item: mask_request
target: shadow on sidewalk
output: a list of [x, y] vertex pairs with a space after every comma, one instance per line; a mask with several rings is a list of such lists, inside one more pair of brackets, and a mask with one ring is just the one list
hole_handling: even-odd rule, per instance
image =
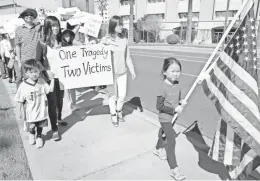
[[193, 146], [198, 153], [199, 154], [199, 158], [198, 165], [204, 170], [208, 172], [218, 174], [218, 175], [222, 181], [223, 180], [230, 179], [228, 172], [228, 171], [225, 166], [225, 165], [219, 162], [215, 161], [208, 156], [208, 151], [209, 153], [210, 148], [206, 143], [202, 135], [197, 123], [195, 123], [193, 127], [186, 132], [184, 133], [187, 138], [187, 139]]
[[[104, 102], [106, 95], [98, 93], [98, 92], [90, 90], [91, 89], [86, 89], [83, 91], [78, 91], [82, 93], [81, 94], [77, 99], [76, 104], [81, 108], [79, 109], [74, 111], [69, 115], [63, 119], [63, 121], [68, 123], [68, 125], [66, 126], [59, 126], [59, 131], [60, 135], [62, 135], [67, 131], [73, 127], [77, 122], [84, 121], [87, 116], [109, 114], [109, 109], [107, 105], [104, 105]], [[47, 141], [51, 139], [52, 135], [52, 131], [51, 130], [46, 133], [44, 140], [45, 139]]]

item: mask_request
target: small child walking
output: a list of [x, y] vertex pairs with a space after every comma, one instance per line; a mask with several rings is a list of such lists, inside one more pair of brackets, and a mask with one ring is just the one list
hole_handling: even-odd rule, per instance
[[40, 66], [35, 59], [31, 59], [24, 62], [24, 71], [26, 75], [27, 79], [23, 81], [19, 87], [15, 96], [15, 101], [20, 103], [21, 116], [23, 120], [25, 120], [28, 128], [29, 136], [29, 144], [32, 145], [36, 144], [36, 148], [42, 148], [44, 143], [43, 144], [42, 133], [43, 127], [48, 127], [48, 114], [47, 99], [47, 95], [49, 92], [53, 92], [54, 86], [54, 79], [52, 79], [49, 86], [44, 80], [40, 78]]
[[[185, 176], [180, 172], [177, 164], [175, 150], [176, 140], [175, 142], [176, 134], [172, 126], [172, 120], [175, 113], [182, 113], [183, 108], [186, 104], [181, 98], [181, 87], [178, 80], [181, 70], [181, 66], [180, 62], [176, 59], [172, 57], [165, 59], [162, 70], [163, 82], [162, 82], [160, 94], [157, 97], [157, 101], [156, 106], [159, 113], [159, 119], [161, 126], [162, 131], [159, 134], [165, 133], [166, 137], [167, 144], [165, 145], [165, 141], [162, 138], [162, 136], [159, 137], [154, 154], [158, 156], [162, 159], [165, 159], [167, 154], [167, 160], [170, 167], [170, 175], [176, 180], [184, 180]], [[165, 147], [166, 155], [163, 152]]]

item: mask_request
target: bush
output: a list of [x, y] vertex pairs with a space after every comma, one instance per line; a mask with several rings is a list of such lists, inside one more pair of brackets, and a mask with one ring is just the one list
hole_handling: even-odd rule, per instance
[[169, 44], [176, 44], [180, 42], [180, 37], [178, 35], [172, 34], [168, 36], [167, 35], [166, 42]]

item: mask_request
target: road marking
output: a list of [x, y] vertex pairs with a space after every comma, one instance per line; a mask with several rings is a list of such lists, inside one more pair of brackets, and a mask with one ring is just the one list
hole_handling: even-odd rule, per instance
[[161, 55], [174, 56], [189, 57], [194, 58], [198, 58], [208, 60], [208, 58], [204, 57], [191, 56], [187, 55], [178, 54], [172, 53], [174, 54], [164, 53], [150, 52], [135, 51], [130, 51], [131, 55], [133, 53], [145, 53], [152, 54]]
[[[151, 57], [163, 59], [162, 58], [161, 56], [153, 56], [149, 55], [137, 54], [132, 54], [134, 53], [130, 54], [134, 56], [138, 56]], [[205, 61], [198, 61], [192, 60], [182, 59], [178, 59], [182, 61], [193, 62], [201, 63], [205, 64], [207, 62]]]

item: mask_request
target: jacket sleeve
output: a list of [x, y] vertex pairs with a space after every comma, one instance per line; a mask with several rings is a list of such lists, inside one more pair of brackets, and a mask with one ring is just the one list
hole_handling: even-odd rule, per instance
[[174, 108], [170, 106], [166, 106], [164, 103], [165, 97], [161, 96], [157, 96], [157, 100], [156, 107], [159, 112], [164, 113], [170, 114], [174, 114], [174, 110], [175, 110]]

